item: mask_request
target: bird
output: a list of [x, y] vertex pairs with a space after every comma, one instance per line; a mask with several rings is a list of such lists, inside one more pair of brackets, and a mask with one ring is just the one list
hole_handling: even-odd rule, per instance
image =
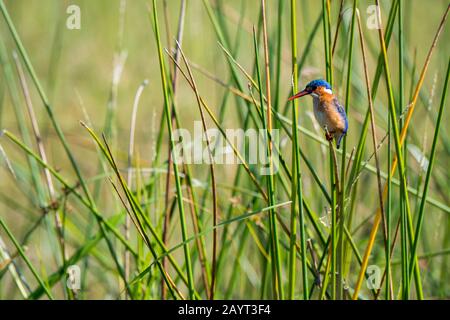
[[308, 83], [303, 90], [288, 98], [288, 102], [306, 95], [311, 95], [313, 98], [313, 107], [315, 119], [325, 131], [325, 136], [328, 141], [336, 140], [336, 146], [338, 150], [343, 138], [347, 133], [348, 127], [348, 119], [344, 107], [339, 102], [337, 98], [333, 93], [331, 86], [328, 82], [322, 79], [317, 79]]

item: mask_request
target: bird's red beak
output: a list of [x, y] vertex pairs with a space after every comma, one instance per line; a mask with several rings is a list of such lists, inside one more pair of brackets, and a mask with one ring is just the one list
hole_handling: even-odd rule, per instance
[[290, 101], [301, 97], [307, 95], [311, 93], [306, 90], [302, 90], [304, 91], [301, 91], [294, 95], [288, 98], [288, 101]]

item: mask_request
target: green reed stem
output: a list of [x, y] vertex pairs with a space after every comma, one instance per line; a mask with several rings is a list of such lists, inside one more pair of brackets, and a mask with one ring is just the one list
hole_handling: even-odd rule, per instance
[[[409, 278], [408, 274], [409, 270], [408, 261], [408, 249], [407, 242], [408, 238], [407, 231], [407, 221], [406, 212], [403, 200], [404, 199], [404, 195], [407, 191], [402, 188], [399, 189], [400, 195], [400, 210], [401, 250], [401, 257], [402, 291], [403, 299], [408, 299], [409, 291]], [[398, 0], [398, 18], [399, 46], [399, 102], [397, 116], [400, 116], [404, 107], [404, 82], [403, 65], [402, 60], [404, 47], [403, 34], [403, 0]], [[401, 130], [403, 123], [402, 118], [399, 124]], [[406, 143], [404, 143], [404, 152], [406, 152]]]
[[[296, 260], [296, 221], [297, 213], [299, 214], [300, 230], [300, 238], [302, 270], [302, 276], [303, 298], [308, 301], [309, 297], [308, 282], [306, 260], [306, 246], [305, 221], [303, 207], [303, 200], [301, 174], [300, 162], [298, 130], [293, 129], [292, 152], [292, 168], [291, 191], [291, 198], [292, 202], [291, 209], [291, 232], [289, 256], [289, 298], [294, 300], [295, 286]], [[293, 88], [292, 88], [294, 95], [298, 90], [298, 78], [297, 55], [297, 32], [296, 9], [296, 0], [291, 0], [291, 50], [292, 58]], [[298, 118], [297, 99], [293, 100], [292, 122], [293, 128], [297, 128], [298, 124]]]
[[[86, 182], [81, 173], [81, 171], [69, 146], [62, 130], [54, 115], [53, 110], [32, 65], [27, 53], [22, 43], [13, 23], [5, 6], [3, 0], [0, 0], [0, 9], [5, 19], [6, 23], [17, 46], [20, 54], [36, 88], [48, 115], [59, 139], [62, 144], [65, 151], [75, 172], [79, 182], [85, 194], [90, 206], [96, 211], [96, 205], [91, 195]], [[96, 216], [99, 227], [102, 231], [110, 253], [115, 263], [117, 269], [121, 277], [126, 283], [124, 271], [117, 258], [116, 251], [107, 235], [105, 227], [99, 218]]]
[[429, 191], [429, 184], [431, 179], [431, 175], [436, 155], [436, 148], [440, 129], [442, 120], [442, 116], [445, 108], [450, 74], [450, 59], [449, 59], [443, 91], [438, 115], [431, 149], [427, 171], [424, 185], [422, 198], [418, 215], [413, 244], [410, 249], [410, 264], [409, 262], [410, 270], [409, 268], [410, 275], [408, 281], [410, 283], [412, 279], [411, 275], [413, 270], [412, 271], [412, 267], [417, 259], [417, 248], [420, 234], [422, 229], [425, 212], [424, 210], [426, 201], [425, 200]]
[[[336, 225], [337, 219], [336, 215], [337, 199], [337, 192], [335, 176], [335, 171], [334, 160], [330, 149], [329, 161], [330, 173], [331, 205], [330, 212], [331, 210], [331, 248], [330, 252], [331, 258], [325, 272], [325, 282], [326, 284], [329, 272], [331, 272], [331, 296], [334, 301], [336, 298], [336, 240]], [[325, 56], [326, 74], [326, 78], [332, 87], [333, 85], [332, 58], [332, 51], [329, 10], [329, 4], [326, 0], [322, 0], [322, 17], [323, 23], [324, 45]]]
[[[283, 299], [284, 295], [281, 274], [281, 261], [278, 240], [278, 235], [275, 210], [270, 210], [269, 215], [270, 236], [272, 259], [272, 267], [275, 295], [277, 299]], [[267, 115], [267, 119], [263, 108], [261, 108], [263, 126], [266, 133], [264, 138], [265, 144], [267, 147], [267, 158], [269, 162], [270, 171], [268, 175], [267, 180], [269, 206], [273, 205], [275, 200], [274, 189], [274, 181], [272, 162], [272, 154], [271, 141], [269, 141], [270, 128], [268, 121], [270, 117], [268, 110]], [[259, 62], [258, 45], [255, 30], [253, 34], [255, 56], [258, 84], [259, 88], [262, 88], [261, 71], [260, 72]], [[263, 91], [259, 89], [260, 97], [260, 104], [264, 105]], [[267, 105], [269, 110], [270, 101], [268, 98]], [[270, 97], [269, 93], [268, 97]]]
[[54, 299], [47, 285], [38, 273], [26, 255], [22, 247], [16, 239], [12, 233], [1, 218], [0, 219], [0, 224], [16, 248], [19, 254], [24, 260], [30, 270], [40, 285], [43, 289], [50, 300]]
[[[169, 100], [165, 70], [165, 66], [160, 38], [158, 21], [156, 4], [156, 0], [153, 0], [153, 23], [156, 36], [161, 79], [164, 98], [164, 107], [169, 134], [171, 147], [173, 151], [175, 147], [173, 137], [170, 105]], [[177, 162], [176, 153], [173, 153], [173, 167], [175, 179], [178, 206], [180, 217], [180, 222], [183, 242], [187, 239], [187, 230], [186, 219], [184, 210], [183, 195]], [[184, 252], [186, 267], [188, 282], [189, 295], [191, 299], [194, 299], [194, 284], [193, 271], [191, 261], [189, 245], [185, 243], [184, 248]]]
[[[345, 174], [346, 163], [345, 159], [347, 143], [347, 139], [344, 135], [342, 146], [341, 168], [340, 179], [341, 186], [340, 189], [341, 190], [339, 202], [339, 230], [337, 254], [337, 299], [343, 299], [343, 289], [344, 257], [344, 249], [345, 241], [344, 237], [345, 209], [344, 211], [345, 206], [344, 202], [346, 197], [345, 188], [346, 179]], [[349, 43], [346, 86], [345, 106], [344, 107], [348, 118], [349, 116], [349, 111], [351, 91], [351, 84], [352, 68], [353, 56], [354, 38], [356, 15], [358, 0], [353, 1], [352, 17], [350, 29], [350, 39]]]
[[[389, 108], [391, 115], [392, 124], [394, 136], [395, 147], [397, 155], [398, 160], [399, 172], [401, 187], [405, 191], [404, 194], [405, 208], [407, 216], [406, 219], [410, 225], [411, 212], [409, 202], [406, 172], [404, 165], [405, 164], [403, 156], [402, 147], [400, 141], [400, 137], [398, 124], [396, 115], [395, 104], [393, 93], [393, 89], [388, 62], [386, 45], [384, 39], [382, 32], [380, 27], [378, 34], [379, 34], [379, 39], [383, 56], [383, 61], [385, 72], [385, 79], [388, 92], [389, 102]], [[417, 260], [414, 262], [415, 268], [416, 289], [421, 293], [420, 280], [420, 269], [419, 271]], [[409, 237], [413, 242], [411, 229], [409, 233]], [[379, 1], [377, 0], [377, 4], [379, 5]], [[381, 17], [379, 17], [379, 21], [381, 21]], [[380, 12], [377, 13], [380, 15]]]

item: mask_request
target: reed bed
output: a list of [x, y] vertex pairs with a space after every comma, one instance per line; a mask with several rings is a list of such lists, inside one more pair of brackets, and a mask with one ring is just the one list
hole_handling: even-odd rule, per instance
[[[418, 1], [360, 1], [356, 0], [288, 1], [161, 0], [80, 2], [81, 30], [67, 29], [68, 3], [49, 0], [43, 5], [55, 10], [40, 10], [36, 2], [0, 0], [0, 249], [0, 299], [279, 299], [350, 300], [445, 299], [450, 297], [448, 258], [450, 250], [450, 192], [447, 94], [450, 74], [448, 14], [450, 7], [446, 1], [434, 0], [433, 7]], [[286, 100], [315, 78], [327, 79], [349, 116], [349, 130], [340, 149], [325, 140], [324, 133], [312, 117], [311, 99]], [[241, 142], [230, 136], [230, 128], [246, 134]], [[24, 11], [36, 13], [37, 26], [24, 18]], [[250, 160], [250, 151], [258, 147], [258, 162]], [[235, 159], [232, 164], [216, 161], [222, 155]], [[423, 19], [427, 10], [426, 24], [416, 22]]]

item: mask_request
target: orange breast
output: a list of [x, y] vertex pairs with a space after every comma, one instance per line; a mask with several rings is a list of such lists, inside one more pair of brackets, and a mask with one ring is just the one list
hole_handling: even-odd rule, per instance
[[345, 121], [334, 105], [334, 95], [324, 92], [320, 97], [320, 107], [321, 111], [325, 114], [326, 118], [327, 125], [330, 131], [341, 132], [345, 130]]

